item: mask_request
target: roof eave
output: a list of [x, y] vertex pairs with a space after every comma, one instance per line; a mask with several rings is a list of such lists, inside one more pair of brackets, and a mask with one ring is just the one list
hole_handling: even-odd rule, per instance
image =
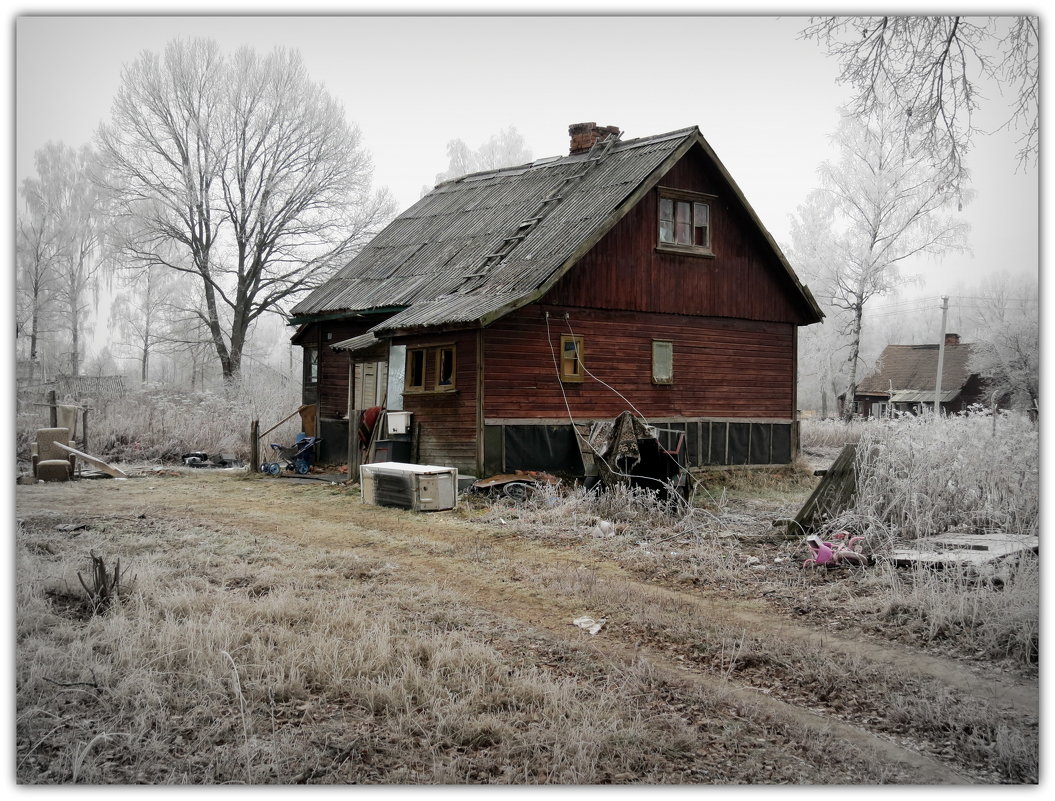
[[287, 325], [304, 325], [309, 323], [348, 319], [360, 319], [380, 315], [390, 315], [403, 310], [407, 306], [394, 306], [392, 307], [382, 307], [360, 310], [343, 310], [313, 314], [306, 314], [291, 316], [287, 321]]

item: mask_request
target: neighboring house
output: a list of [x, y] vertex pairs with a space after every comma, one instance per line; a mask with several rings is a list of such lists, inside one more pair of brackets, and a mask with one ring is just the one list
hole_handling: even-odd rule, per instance
[[[919, 413], [924, 406], [933, 409], [940, 347], [936, 344], [921, 345], [888, 345], [877, 361], [875, 370], [858, 383], [854, 399], [856, 414], [865, 417], [880, 417], [896, 412]], [[961, 344], [957, 334], [946, 334], [943, 358], [940, 405], [944, 413], [956, 413], [975, 403], [987, 402], [983, 380], [967, 368], [972, 346], [968, 343]]]
[[689, 465], [787, 464], [795, 457], [797, 328], [820, 321], [823, 314], [697, 127], [622, 142], [616, 129], [587, 123], [570, 126], [570, 155], [464, 176], [439, 185], [380, 232], [350, 263], [293, 309], [294, 342], [304, 348], [304, 403], [318, 404], [324, 461], [348, 457], [348, 418], [376, 404], [410, 412], [413, 462], [456, 466], [460, 471], [483, 476], [525, 468], [581, 473], [579, 442], [571, 425], [611, 419], [629, 409], [655, 426], [684, 432]]

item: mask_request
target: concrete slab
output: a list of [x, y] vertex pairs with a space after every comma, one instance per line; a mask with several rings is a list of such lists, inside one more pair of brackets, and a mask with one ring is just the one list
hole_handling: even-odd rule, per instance
[[915, 564], [940, 565], [953, 564], [979, 566], [1019, 553], [1039, 552], [1039, 536], [1016, 535], [999, 532], [980, 534], [960, 532], [948, 532], [944, 534], [920, 538], [910, 543], [904, 548], [892, 551], [891, 560], [898, 566], [910, 566]]

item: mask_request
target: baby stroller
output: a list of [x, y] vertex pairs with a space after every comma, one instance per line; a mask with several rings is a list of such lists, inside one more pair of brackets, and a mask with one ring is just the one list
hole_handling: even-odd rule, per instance
[[274, 461], [262, 463], [260, 468], [261, 472], [276, 476], [284, 469], [292, 470], [301, 475], [307, 474], [311, 467], [313, 459], [313, 446], [322, 439], [308, 436], [301, 432], [296, 438], [293, 446], [287, 447], [274, 443], [270, 445], [273, 451]]

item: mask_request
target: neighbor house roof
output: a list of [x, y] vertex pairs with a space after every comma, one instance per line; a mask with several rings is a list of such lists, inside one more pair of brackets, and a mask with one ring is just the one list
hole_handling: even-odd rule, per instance
[[[857, 384], [857, 395], [880, 395], [885, 397], [893, 391], [899, 400], [921, 399], [933, 402], [939, 352], [939, 346], [935, 344], [921, 345], [890, 345], [886, 347], [877, 362], [876, 369]], [[972, 346], [966, 344], [949, 344], [945, 346], [942, 375], [942, 401], [953, 400], [971, 376], [968, 364]], [[951, 392], [951, 397], [945, 397]]]
[[371, 329], [381, 335], [422, 328], [484, 325], [541, 297], [580, 258], [694, 145], [702, 147], [737, 196], [799, 294], [807, 318], [822, 319], [820, 309], [696, 127], [623, 142], [613, 138], [587, 152], [467, 175], [438, 185], [384, 229], [338, 273], [292, 309], [293, 323], [303, 323], [340, 313], [385, 313], [393, 315]]

